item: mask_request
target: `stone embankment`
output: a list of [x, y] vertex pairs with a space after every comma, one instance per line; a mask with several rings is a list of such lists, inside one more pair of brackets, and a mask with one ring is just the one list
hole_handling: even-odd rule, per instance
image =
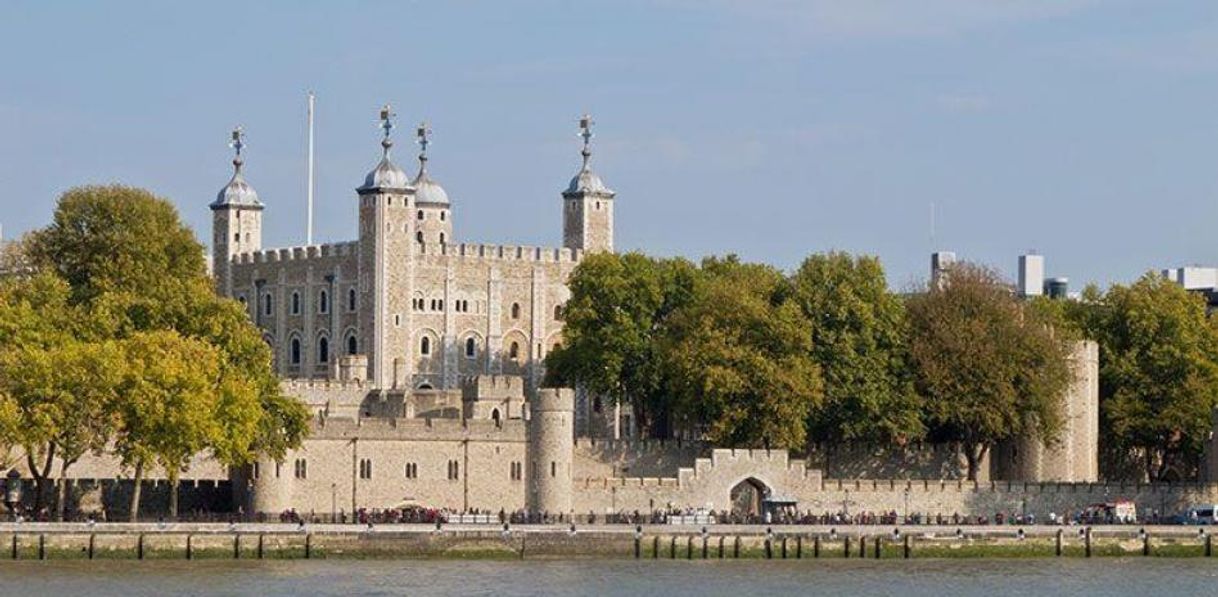
[[533, 525], [510, 527], [479, 525], [385, 525], [380, 526], [255, 524], [116, 524], [26, 523], [0, 525], [0, 560], [56, 559], [235, 559], [386, 558], [509, 559], [560, 558], [714, 559], [929, 558], [990, 557], [1090, 557], [1107, 556], [1212, 557], [1213, 538], [1206, 528], [1114, 526], [1078, 527], [951, 527], [903, 526], [899, 527], [755, 526], [714, 525], [709, 527], [650, 525], [637, 528], [621, 525], [571, 527]]

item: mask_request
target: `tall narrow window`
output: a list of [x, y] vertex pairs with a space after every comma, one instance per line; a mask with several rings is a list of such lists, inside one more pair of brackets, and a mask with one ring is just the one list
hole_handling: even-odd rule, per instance
[[421, 244], [424, 242], [424, 236], [422, 231], [417, 231], [416, 234], [416, 241]]
[[347, 307], [348, 311], [355, 311], [357, 308], [357, 294], [355, 288], [350, 288], [348, 291], [348, 303]]
[[294, 315], [299, 315], [301, 310], [301, 298], [299, 292], [293, 292], [291, 298], [291, 313]]
[[421, 355], [426, 356], [430, 355], [431, 344], [429, 337], [424, 336], [421, 340], [420, 351]]
[[476, 354], [476, 343], [475, 339], [471, 337], [472, 338], [467, 338], [465, 345], [465, 356], [469, 358], [473, 358]]
[[290, 342], [290, 363], [293, 365], [299, 365], [301, 361], [301, 344], [299, 338], [292, 338]]
[[439, 232], [439, 242], [440, 244], [444, 244], [446, 239], [445, 235], [442, 231], [440, 234]]
[[357, 346], [357, 341], [355, 335], [350, 335], [347, 340], [347, 353], [350, 355], [355, 355], [358, 353]]
[[512, 342], [509, 349], [509, 358], [516, 361], [519, 357], [519, 353], [520, 351], [518, 342]]
[[424, 211], [418, 209], [417, 214], [417, 219], [421, 221], [422, 220], [424, 219]]
[[521, 310], [519, 303], [513, 303], [510, 309], [511, 319], [516, 320], [520, 318]]
[[327, 314], [329, 311], [329, 296], [327, 291], [323, 290], [319, 293], [319, 312], [322, 314]]
[[318, 362], [323, 363], [328, 363], [329, 359], [329, 353], [328, 340], [325, 336], [318, 339]]
[[270, 316], [273, 312], [273, 296], [269, 293], [264, 294], [264, 315]]
[[555, 305], [554, 310], [554, 317], [553, 315], [554, 320], [559, 321], [563, 320], [564, 314], [563, 309], [563, 305]]

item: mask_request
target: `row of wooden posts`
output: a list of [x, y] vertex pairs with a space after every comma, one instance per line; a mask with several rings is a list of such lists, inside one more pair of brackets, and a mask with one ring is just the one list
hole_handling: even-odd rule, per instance
[[[46, 539], [46, 533], [39, 533], [38, 538], [37, 560], [47, 560]], [[242, 534], [233, 534], [232, 553], [233, 559], [241, 559], [242, 541]], [[12, 561], [20, 559], [19, 534], [14, 533], [11, 538], [10, 553]], [[145, 559], [145, 534], [141, 533], [137, 535], [136, 549], [136, 558], [140, 560]], [[187, 534], [184, 555], [185, 559], [190, 560], [194, 559], [193, 534]], [[264, 534], [257, 534], [256, 559], [264, 559], [265, 553], [265, 538]], [[304, 553], [304, 559], [311, 559], [313, 553], [312, 542], [313, 534], [308, 532], [305, 536]], [[87, 559], [91, 560], [95, 558], [96, 534], [90, 534], [86, 550], [87, 554]]]
[[[776, 538], [771, 534], [767, 534], [764, 544], [765, 559], [774, 559], [777, 552], [781, 559], [804, 559], [804, 535], [795, 535], [792, 549], [788, 535]], [[857, 552], [853, 549], [851, 536], [842, 536], [842, 553], [843, 558], [868, 558], [868, 536], [857, 537]], [[903, 559], [909, 559], [913, 556], [912, 536], [905, 533], [901, 538], [901, 551]], [[884, 536], [878, 535], [871, 538], [874, 547], [870, 554], [877, 560], [883, 556]], [[1083, 531], [1084, 557], [1092, 557], [1092, 535], [1090, 527]], [[685, 559], [695, 559], [695, 535], [688, 535], [684, 548]], [[729, 557], [736, 559], [740, 558], [742, 543], [741, 536], [733, 536]], [[1140, 530], [1143, 556], [1151, 556], [1151, 534]], [[812, 535], [812, 558], [820, 558], [822, 553], [822, 535]], [[700, 559], [710, 559], [710, 540], [704, 533], [701, 537]], [[1055, 535], [1055, 557], [1063, 556], [1064, 531], [1059, 529]], [[725, 547], [725, 536], [720, 535], [717, 542], [716, 559], [724, 559], [729, 553]], [[669, 559], [678, 559], [678, 536], [671, 536], [668, 547]], [[643, 556], [643, 536], [636, 534], [634, 545], [634, 557], [640, 560]], [[1204, 537], [1204, 557], [1213, 557], [1213, 536], [1207, 533]], [[654, 536], [652, 540], [652, 559], [659, 559], [661, 552], [661, 536]], [[1020, 530], [1019, 538], [1024, 537]]]

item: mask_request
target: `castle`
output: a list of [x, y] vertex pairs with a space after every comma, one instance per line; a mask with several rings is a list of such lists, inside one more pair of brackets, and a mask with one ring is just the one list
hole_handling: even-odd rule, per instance
[[[821, 466], [790, 459], [785, 451], [715, 450], [697, 443], [633, 441], [628, 417], [569, 389], [539, 388], [545, 354], [561, 343], [567, 277], [586, 253], [613, 250], [614, 194], [590, 167], [591, 118], [581, 118], [582, 165], [561, 194], [563, 247], [481, 245], [456, 242], [450, 197], [427, 170], [428, 127], [417, 128], [421, 149], [417, 173], [411, 178], [391, 160], [393, 116], [388, 106], [382, 110], [382, 157], [357, 189], [359, 237], [353, 242], [283, 249], [261, 248], [262, 202], [243, 175], [241, 131], [234, 132], [235, 172], [213, 203], [213, 267], [217, 290], [242, 302], [272, 348], [285, 393], [304, 401], [314, 415], [310, 437], [281, 462], [265, 460], [232, 473], [235, 502], [247, 512], [274, 514], [290, 509], [323, 514], [415, 504], [438, 508], [598, 514], [675, 507], [758, 510], [766, 500], [802, 507], [843, 502]], [[1091, 482], [1096, 480], [1097, 347], [1083, 342], [1074, 354], [1078, 379], [1064, 403], [1066, 426], [1062, 441], [1049, 445], [1031, 438], [997, 449], [984, 473], [1015, 481]], [[837, 470], [896, 471], [907, 490], [915, 477], [960, 479], [959, 455], [937, 448], [910, 447], [897, 454], [842, 450], [833, 457]]]

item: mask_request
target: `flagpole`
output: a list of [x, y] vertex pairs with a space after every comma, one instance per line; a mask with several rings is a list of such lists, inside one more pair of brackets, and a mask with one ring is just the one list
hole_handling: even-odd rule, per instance
[[307, 172], [307, 212], [306, 235], [306, 245], [311, 246], [313, 242], [313, 215], [314, 193], [314, 108], [315, 96], [313, 92], [308, 91], [308, 127]]

